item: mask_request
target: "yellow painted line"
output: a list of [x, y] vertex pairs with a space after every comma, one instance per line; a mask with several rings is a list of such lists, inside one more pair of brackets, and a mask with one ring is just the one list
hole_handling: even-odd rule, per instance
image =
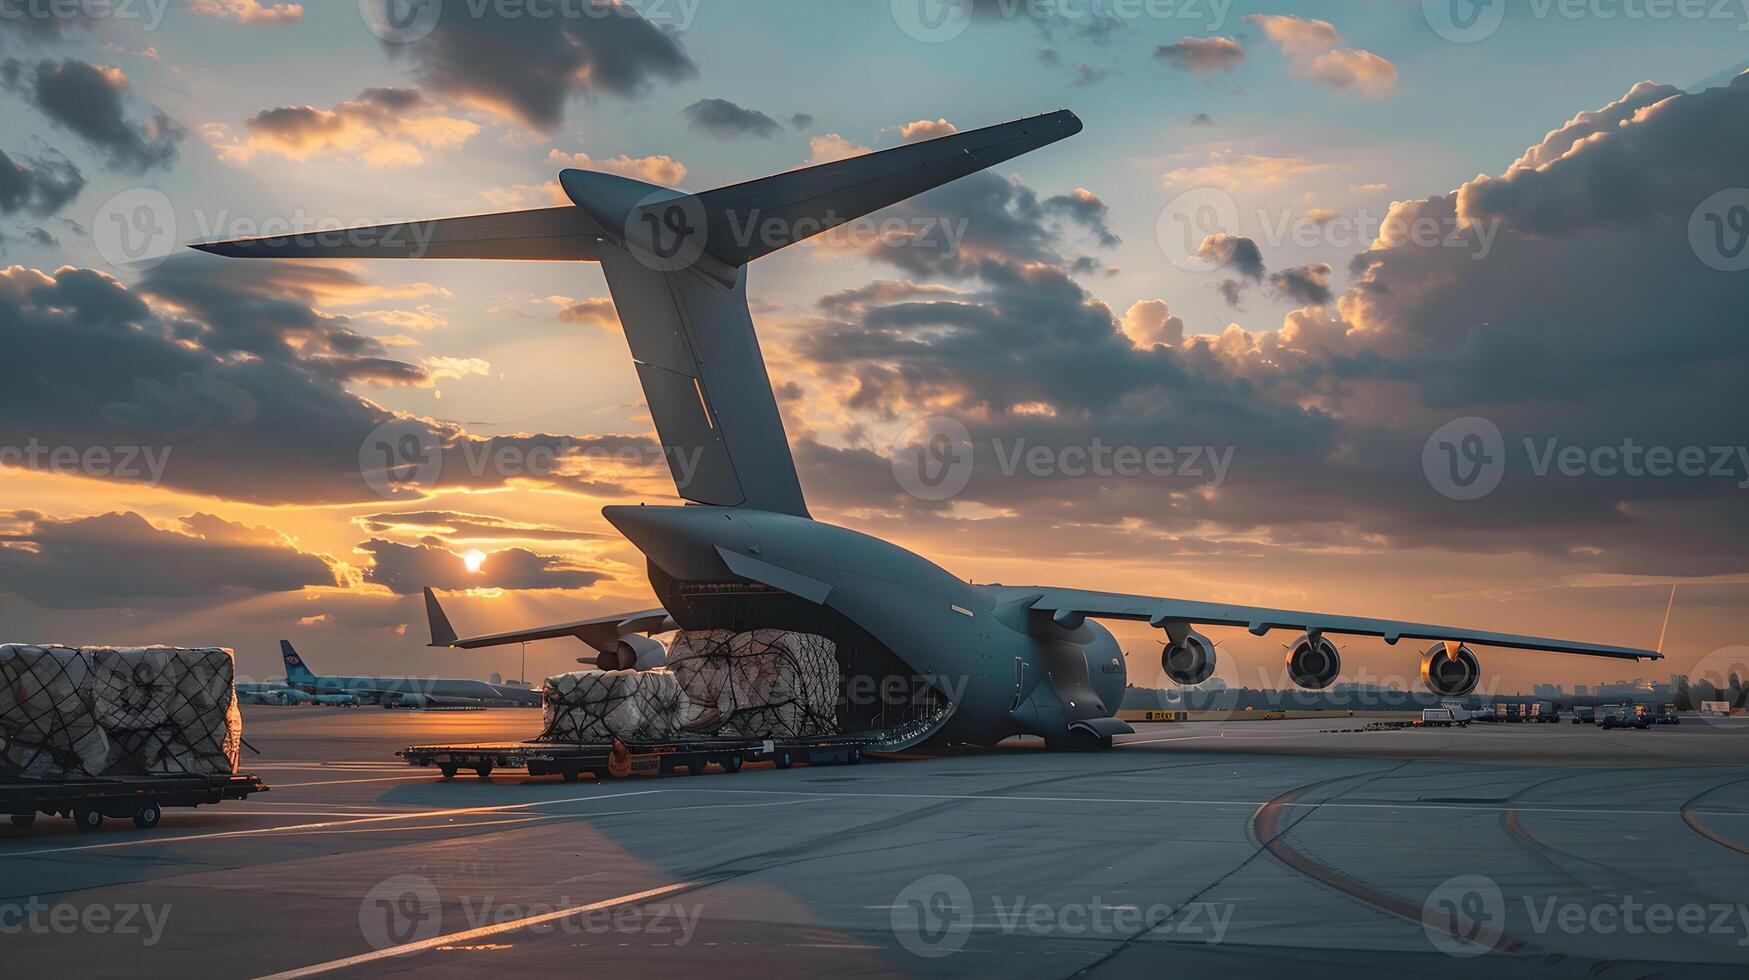
[[409, 955], [440, 947], [472, 944], [480, 940], [596, 911], [634, 905], [656, 898], [701, 886], [702, 882], [679, 882], [591, 903], [406, 944], [270, 975], [259, 980], [295, 980]]

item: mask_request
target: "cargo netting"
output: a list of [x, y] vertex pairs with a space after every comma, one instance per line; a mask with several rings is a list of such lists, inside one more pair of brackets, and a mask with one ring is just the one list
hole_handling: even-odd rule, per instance
[[37, 779], [93, 778], [102, 776], [177, 774], [231, 774], [237, 771], [242, 737], [241, 715], [236, 700], [234, 656], [227, 648], [130, 648], [0, 644], [0, 775]]
[[686, 737], [790, 738], [838, 733], [843, 677], [834, 643], [825, 637], [779, 630], [759, 630], [741, 633], [722, 630], [679, 632], [669, 648], [666, 668], [647, 671], [584, 671], [547, 679], [544, 740], [568, 742], [606, 741], [614, 738], [641, 741]]

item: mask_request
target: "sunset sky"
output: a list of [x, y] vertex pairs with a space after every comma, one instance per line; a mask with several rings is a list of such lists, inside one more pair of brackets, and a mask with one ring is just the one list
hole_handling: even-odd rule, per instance
[[[558, 170], [578, 166], [696, 190], [1064, 107], [1086, 122], [1081, 135], [874, 216], [877, 236], [837, 235], [760, 260], [749, 277], [762, 344], [815, 517], [893, 539], [972, 581], [1070, 586], [1370, 615], [1651, 647], [1678, 583], [1664, 666], [1496, 651], [1482, 662], [1505, 686], [1666, 676], [1739, 642], [1749, 600], [1749, 257], [1749, 168], [1749, 5], [1648, 20], [1606, 2], [1547, 12], [1513, 2], [1487, 36], [1466, 36], [1420, 0], [1299, 3], [1028, 2], [935, 0], [640, 0], [618, 5], [450, 0], [422, 37], [399, 38], [348, 1], [144, 0], [77, 18], [0, 17], [0, 632], [5, 640], [230, 645], [253, 677], [280, 673], [275, 641], [290, 638], [317, 671], [514, 676], [516, 651], [427, 651], [419, 587], [439, 587], [463, 632], [486, 632], [649, 606], [642, 558], [599, 517], [603, 504], [677, 502], [598, 266], [471, 262], [239, 263], [181, 249], [190, 241], [556, 205]], [[1228, 461], [1221, 476], [1012, 471], [1002, 463], [1019, 446], [1088, 447], [1207, 448]], [[907, 494], [889, 460], [904, 433], [935, 416], [963, 423], [979, 454], [968, 485], [948, 501]], [[382, 496], [359, 471], [372, 431], [395, 422], [445, 443], [443, 472], [425, 493]], [[1438, 478], [1435, 432], [1482, 433], [1498, 429], [1506, 457], [1497, 488], [1468, 500]], [[1281, 641], [1232, 635], [1219, 673], [1235, 685], [1278, 677]], [[1352, 678], [1412, 678], [1415, 651], [1356, 639], [1344, 651]], [[1706, 461], [1696, 472], [1635, 475], [1607, 465], [1628, 444]], [[1134, 625], [1119, 628], [1137, 684], [1159, 677], [1156, 637]], [[531, 677], [567, 669], [587, 649], [568, 639], [530, 647]], [[474, 464], [505, 451], [559, 462], [535, 473]], [[1221, 227], [1178, 228], [1228, 209]]]

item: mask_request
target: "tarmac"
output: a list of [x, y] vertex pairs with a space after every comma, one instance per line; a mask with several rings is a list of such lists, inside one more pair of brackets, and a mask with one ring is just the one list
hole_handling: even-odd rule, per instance
[[538, 728], [538, 713], [247, 707], [245, 765], [273, 787], [251, 801], [169, 812], [150, 833], [114, 820], [93, 835], [48, 817], [26, 831], [0, 826], [0, 953], [15, 976], [343, 976], [573, 973], [720, 978], [790, 976], [1204, 977], [1743, 977], [1749, 959], [1749, 721], [1700, 721], [1642, 732], [1521, 724], [1429, 731], [1359, 731], [1361, 719], [1142, 724], [1107, 753], [1051, 754], [1035, 742], [827, 766], [562, 783], [511, 772], [447, 782], [399, 763], [393, 750], [415, 742], [516, 740]]

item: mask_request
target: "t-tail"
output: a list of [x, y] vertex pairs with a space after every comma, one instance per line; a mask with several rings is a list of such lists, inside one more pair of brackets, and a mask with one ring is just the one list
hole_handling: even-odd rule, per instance
[[382, 257], [596, 261], [601, 264], [680, 497], [696, 503], [809, 516], [748, 307], [746, 268], [753, 260], [895, 203], [1073, 135], [1083, 127], [1072, 111], [1060, 111], [863, 155], [695, 194], [599, 172], [566, 169], [558, 179], [572, 206], [195, 245], [197, 249], [225, 256], [346, 259]]
[[286, 672], [286, 678], [288, 686], [306, 685], [312, 684], [317, 678], [308, 667], [289, 641], [281, 640], [280, 645]]

